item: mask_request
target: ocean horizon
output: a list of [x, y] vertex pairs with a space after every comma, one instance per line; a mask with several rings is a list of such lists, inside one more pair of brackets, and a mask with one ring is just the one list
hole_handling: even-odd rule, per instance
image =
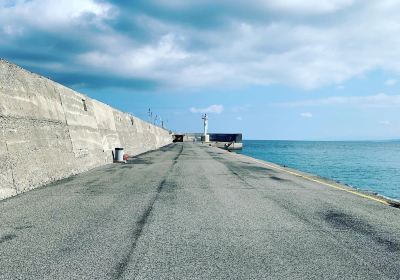
[[317, 141], [305, 140], [243, 140], [244, 149], [238, 153], [285, 166], [339, 182], [361, 190], [367, 191], [398, 200], [400, 199], [400, 140], [395, 139], [391, 140], [348, 140], [344, 141], [322, 140]]

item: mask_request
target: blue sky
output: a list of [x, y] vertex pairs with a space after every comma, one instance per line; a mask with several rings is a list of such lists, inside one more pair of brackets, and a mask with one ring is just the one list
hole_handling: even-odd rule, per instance
[[284, 0], [278, 1], [256, 0], [217, 1], [169, 0], [104, 1], [96, 0], [34, 0], [26, 1], [0, 0], [0, 57], [15, 63], [120, 109], [146, 119], [148, 108], [168, 122], [168, 127], [175, 131], [202, 131], [201, 114], [207, 112], [210, 117], [210, 130], [214, 132], [243, 132], [245, 139], [348, 140], [377, 139], [400, 139], [400, 76], [400, 2], [392, 0]]

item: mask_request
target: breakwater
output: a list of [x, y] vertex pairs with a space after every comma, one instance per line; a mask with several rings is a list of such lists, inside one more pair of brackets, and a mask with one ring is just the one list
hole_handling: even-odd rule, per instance
[[56, 180], [113, 162], [113, 156], [112, 151], [117, 147], [123, 147], [128, 154], [135, 155], [164, 146], [172, 142], [172, 137], [168, 131], [148, 123], [132, 115], [117, 110], [107, 105], [43, 77], [30, 72], [4, 60], [0, 60], [0, 175], [0, 199], [26, 191]]
[[125, 165], [107, 165], [53, 184], [48, 187], [16, 197], [0, 204], [0, 255], [1, 279], [238, 279], [400, 279], [400, 211], [376, 197], [359, 193], [345, 186], [267, 162], [193, 142], [183, 142], [140, 155]]

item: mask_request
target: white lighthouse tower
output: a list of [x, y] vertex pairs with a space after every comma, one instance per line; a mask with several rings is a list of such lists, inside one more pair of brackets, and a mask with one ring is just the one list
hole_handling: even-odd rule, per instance
[[207, 114], [204, 114], [202, 117], [202, 119], [204, 123], [204, 135], [202, 137], [202, 141], [207, 142], [205, 143], [209, 142], [208, 127], [208, 118]]

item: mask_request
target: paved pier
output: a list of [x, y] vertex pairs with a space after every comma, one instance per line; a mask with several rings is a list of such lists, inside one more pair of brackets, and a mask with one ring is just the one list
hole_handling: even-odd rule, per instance
[[198, 144], [184, 143], [172, 145], [131, 159], [128, 164], [107, 165], [36, 190], [0, 202], [0, 279], [400, 279], [400, 210], [380, 203], [263, 165], [250, 159]]

